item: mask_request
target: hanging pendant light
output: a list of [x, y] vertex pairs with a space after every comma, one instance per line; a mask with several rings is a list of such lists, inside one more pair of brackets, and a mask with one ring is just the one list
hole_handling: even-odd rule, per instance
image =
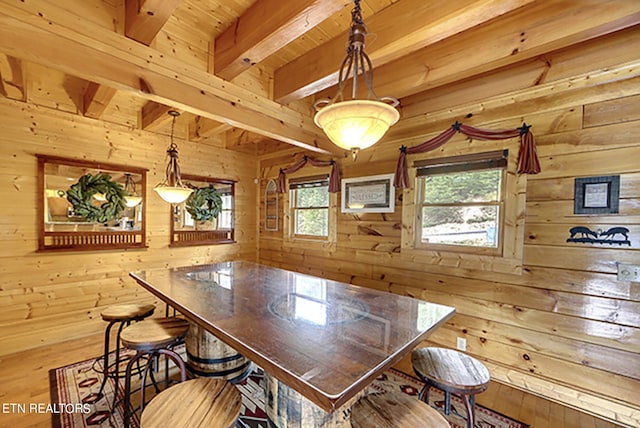
[[[343, 149], [350, 150], [355, 158], [359, 150], [367, 148], [378, 142], [392, 125], [398, 121], [400, 112], [395, 108], [399, 103], [397, 99], [390, 97], [378, 97], [373, 90], [373, 67], [370, 59], [364, 51], [364, 43], [367, 30], [362, 18], [360, 0], [354, 0], [355, 7], [352, 11], [352, 19], [346, 56], [341, 65], [339, 73], [338, 90], [336, 96], [330, 100], [324, 99], [317, 101], [314, 105], [317, 111], [314, 120], [317, 126], [321, 127], [332, 142]], [[360, 72], [367, 88], [367, 99], [357, 99], [358, 93], [358, 77]], [[345, 85], [351, 76], [352, 82], [352, 100], [345, 101], [342, 93]]]
[[125, 183], [124, 190], [125, 194], [124, 198], [126, 206], [130, 208], [134, 207], [138, 205], [142, 202], [142, 197], [137, 193], [135, 182], [132, 177], [131, 173], [125, 173]]
[[169, 203], [176, 204], [184, 202], [193, 191], [182, 183], [181, 178], [178, 157], [177, 145], [173, 142], [174, 136], [174, 129], [176, 117], [180, 115], [178, 111], [171, 110], [167, 113], [172, 116], [171, 135], [171, 142], [167, 152], [169, 159], [166, 169], [166, 176], [164, 181], [154, 187], [154, 189], [162, 199]]

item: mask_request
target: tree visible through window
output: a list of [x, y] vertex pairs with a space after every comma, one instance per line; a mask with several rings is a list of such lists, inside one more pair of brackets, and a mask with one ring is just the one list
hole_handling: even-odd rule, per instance
[[328, 182], [326, 178], [318, 180], [290, 182], [290, 201], [292, 213], [293, 229], [293, 233], [297, 236], [320, 237], [328, 237], [329, 224], [329, 201]]
[[487, 159], [471, 160], [467, 159], [463, 162], [453, 162], [449, 160], [446, 164], [432, 165], [418, 169], [419, 185], [419, 207], [420, 229], [418, 233], [418, 245], [441, 245], [486, 248], [498, 251], [501, 247], [501, 226], [503, 214], [504, 175], [506, 160], [502, 158], [491, 158]]

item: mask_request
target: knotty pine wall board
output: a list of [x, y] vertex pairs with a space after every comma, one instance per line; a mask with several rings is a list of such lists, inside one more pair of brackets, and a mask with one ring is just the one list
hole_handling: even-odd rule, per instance
[[[2, 247], [0, 254], [0, 354], [10, 353], [103, 331], [105, 326], [99, 311], [112, 304], [140, 301], [159, 302], [127, 276], [130, 271], [149, 268], [198, 264], [233, 259], [255, 260], [257, 252], [257, 214], [254, 208], [257, 196], [254, 180], [257, 170], [257, 158], [206, 145], [191, 143], [178, 138], [182, 172], [236, 180], [236, 243], [225, 245], [169, 248], [170, 207], [151, 190], [164, 177], [169, 136], [151, 133], [112, 123], [86, 118], [50, 108], [0, 98], [0, 110], [3, 132], [0, 138], [0, 160], [6, 167], [0, 175], [1, 195], [8, 204], [4, 205], [0, 219]], [[146, 193], [147, 249], [130, 251], [54, 252], [37, 253], [37, 215], [35, 210], [37, 194], [37, 168], [36, 153], [130, 165], [148, 168]]]
[[[616, 280], [616, 262], [637, 263], [640, 258], [640, 211], [638, 185], [640, 174], [640, 121], [633, 116], [634, 107], [624, 107], [640, 89], [640, 79], [631, 76], [590, 87], [585, 79], [572, 88], [568, 83], [490, 99], [470, 121], [475, 126], [491, 129], [514, 128], [524, 121], [533, 125], [543, 172], [526, 176], [526, 186], [509, 195], [524, 198], [524, 219], [521, 272], [491, 271], [488, 267], [499, 268], [500, 261], [478, 258], [473, 262], [445, 252], [422, 252], [403, 248], [397, 253], [398, 228], [408, 227], [402, 223], [403, 199], [412, 195], [412, 191], [399, 192], [395, 213], [386, 214], [338, 215], [336, 250], [328, 251], [314, 245], [300, 246], [282, 245], [282, 231], [260, 235], [260, 262], [454, 306], [458, 313], [445, 327], [433, 333], [430, 343], [454, 348], [457, 336], [468, 338], [468, 352], [485, 361], [495, 371], [495, 379], [532, 392], [631, 425], [640, 424], [638, 404], [629, 399], [640, 387], [640, 289], [633, 283]], [[435, 136], [460, 117], [460, 112], [477, 110], [474, 104], [426, 115], [420, 136], [410, 137], [411, 127], [390, 132], [389, 138], [359, 154], [355, 162], [349, 158], [340, 160], [343, 178], [382, 174], [378, 167], [396, 164], [398, 153], [398, 135], [407, 135], [403, 143], [417, 143]], [[574, 215], [573, 210], [573, 188], [576, 176], [621, 175], [620, 213], [616, 215]], [[577, 224], [598, 229], [624, 225], [630, 230], [631, 246], [568, 243], [569, 229]], [[408, 156], [409, 167], [414, 159], [449, 156], [507, 147], [517, 151], [517, 139], [491, 142], [470, 140], [460, 135], [432, 153]], [[292, 164], [272, 155], [261, 166], [261, 177], [277, 177], [277, 167]], [[615, 104], [630, 119], [620, 122], [614, 113], [602, 114]], [[593, 112], [585, 122], [584, 111], [599, 111], [597, 121]]]

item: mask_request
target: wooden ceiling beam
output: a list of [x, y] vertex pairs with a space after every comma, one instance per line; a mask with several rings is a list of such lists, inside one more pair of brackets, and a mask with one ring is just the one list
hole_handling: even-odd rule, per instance
[[[444, 86], [431, 89], [401, 99], [403, 122], [415, 117], [431, 117], [431, 112], [450, 110], [459, 106], [488, 99], [505, 94], [514, 93], [525, 90], [533, 90], [547, 84], [576, 76], [589, 75], [599, 70], [625, 70], [632, 77], [640, 72], [640, 58], [636, 52], [640, 52], [640, 24], [633, 27], [575, 45], [568, 49], [561, 49], [484, 74]], [[609, 73], [611, 79], [620, 79], [623, 71]], [[626, 66], [634, 63], [638, 65], [634, 71], [629, 70]], [[593, 78], [593, 84], [603, 84], [603, 80]], [[395, 126], [390, 132], [395, 131]], [[402, 122], [398, 126], [404, 126]]]
[[25, 75], [22, 62], [19, 58], [2, 54], [0, 54], [0, 95], [1, 95], [7, 98], [19, 101], [26, 101], [26, 94]]
[[374, 84], [376, 92], [381, 95], [390, 95], [398, 98], [474, 76], [516, 63], [635, 25], [640, 21], [640, 2], [633, 0], [604, 0], [592, 3], [586, 8], [579, 2], [554, 1], [536, 2], [501, 19], [470, 30], [432, 45], [392, 63], [376, 68], [374, 75]]
[[172, 121], [172, 116], [168, 114], [169, 111], [176, 110], [171, 107], [151, 101], [149, 101], [143, 105], [141, 115], [141, 128], [144, 130], [156, 130], [162, 127]]
[[291, 42], [349, 4], [349, 0], [258, 0], [215, 40], [215, 74], [224, 79], [230, 80]]
[[[375, 42], [365, 48], [375, 66], [386, 64], [407, 54], [471, 28], [532, 2], [534, 0], [497, 0], [483, 1], [475, 0], [445, 1], [403, 0], [388, 7], [372, 17], [364, 17], [365, 23], [371, 32], [375, 34]], [[336, 84], [338, 77], [338, 69], [345, 55], [345, 45], [348, 39], [348, 30], [337, 37], [323, 44], [276, 70], [274, 74], [274, 98], [280, 102], [285, 103], [300, 99]], [[397, 32], [400, 26], [403, 33]]]
[[194, 141], [198, 141], [218, 135], [232, 129], [230, 125], [201, 117], [196, 117], [194, 121], [189, 126], [189, 140]]
[[89, 82], [89, 84], [83, 95], [83, 115], [89, 117], [97, 119], [100, 118], [117, 92], [116, 90], [107, 86], [101, 85], [94, 82]]
[[160, 31], [169, 19], [182, 0], [126, 0], [125, 11], [125, 35], [130, 38], [146, 45], [150, 45]]
[[313, 151], [346, 154], [341, 150], [337, 149], [315, 125], [311, 116], [291, 109], [232, 84], [203, 71], [187, 65], [174, 58], [163, 55], [159, 52], [69, 13], [54, 2], [18, 2], [4, 5], [0, 12], [0, 51], [30, 61], [88, 80], [134, 94], [143, 98], [215, 120]]
[[[135, 40], [146, 45], [150, 44], [165, 24], [181, 0], [127, 0], [125, 8], [125, 25], [127, 36]], [[98, 119], [102, 115], [117, 92], [115, 89], [98, 84], [94, 82], [90, 82], [83, 96], [83, 113], [85, 116]]]

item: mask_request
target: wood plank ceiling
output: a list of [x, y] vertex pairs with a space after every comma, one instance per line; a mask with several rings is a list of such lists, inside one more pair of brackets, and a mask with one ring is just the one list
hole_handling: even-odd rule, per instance
[[[313, 123], [313, 101], [334, 95], [338, 68], [343, 58], [353, 2], [346, 0], [71, 0], [63, 2], [0, 0], [0, 95], [11, 99], [29, 101], [107, 121], [167, 134], [171, 118], [165, 113], [172, 108], [186, 113], [180, 118], [182, 138], [263, 152], [283, 147], [282, 142], [322, 152], [343, 153], [333, 146]], [[557, 53], [621, 31], [640, 31], [640, 1], [631, 0], [362, 0], [363, 17], [369, 30], [366, 49], [375, 66], [374, 83], [376, 93], [401, 99], [401, 120], [385, 138], [401, 140], [415, 133], [427, 114], [484, 96], [481, 89], [454, 96], [471, 87], [481, 88], [484, 79], [505, 79], [504, 93], [543, 84]], [[508, 81], [510, 71], [529, 67], [530, 81]], [[630, 61], [640, 62], [637, 54]]]

